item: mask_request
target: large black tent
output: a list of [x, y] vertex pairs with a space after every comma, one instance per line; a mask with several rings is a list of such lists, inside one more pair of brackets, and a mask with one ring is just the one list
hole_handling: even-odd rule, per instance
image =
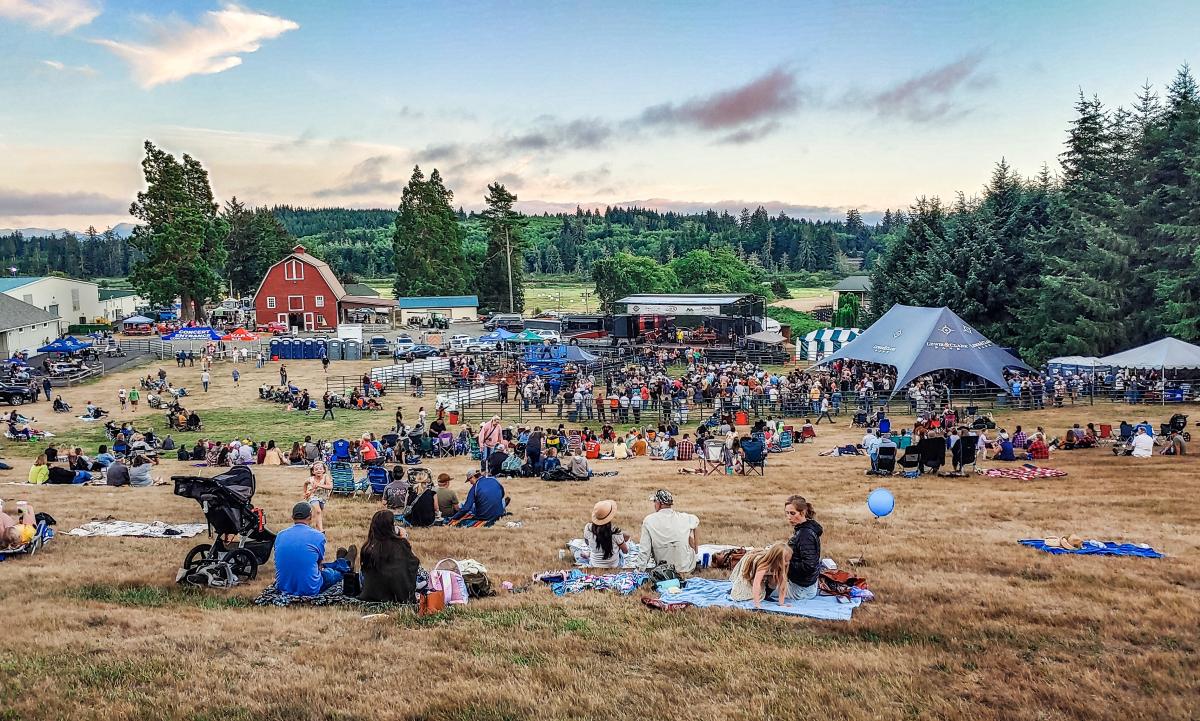
[[890, 365], [898, 369], [893, 394], [919, 376], [935, 371], [951, 369], [968, 372], [985, 379], [1002, 388], [1006, 387], [1003, 370], [1010, 367], [1032, 370], [1018, 359], [983, 336], [949, 309], [895, 305], [866, 330], [839, 350], [813, 366], [820, 366], [840, 359], [855, 360]]

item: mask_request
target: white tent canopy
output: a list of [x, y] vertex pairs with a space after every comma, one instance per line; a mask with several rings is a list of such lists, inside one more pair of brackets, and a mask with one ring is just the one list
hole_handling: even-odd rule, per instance
[[1200, 347], [1175, 338], [1168, 337], [1142, 346], [1101, 358], [1100, 362], [1105, 365], [1119, 368], [1142, 369], [1183, 369], [1200, 368]]
[[817, 360], [835, 352], [858, 336], [862, 331], [857, 328], [823, 328], [812, 331], [807, 334], [796, 343], [798, 359]]

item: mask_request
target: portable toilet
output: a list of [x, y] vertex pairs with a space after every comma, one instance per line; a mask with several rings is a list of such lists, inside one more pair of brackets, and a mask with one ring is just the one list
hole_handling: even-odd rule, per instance
[[278, 339], [279, 345], [279, 359], [284, 360], [290, 358], [290, 338], [284, 337]]
[[272, 338], [269, 343], [269, 357], [274, 358], [282, 358], [282, 353], [280, 341], [278, 338]]
[[344, 350], [344, 356], [345, 360], [362, 360], [362, 349], [361, 344], [359, 341], [352, 339], [344, 340], [343, 346]]
[[325, 338], [314, 339], [314, 358], [318, 359], [327, 358], [328, 356], [328, 342]]
[[316, 344], [314, 340], [310, 338], [303, 340], [302, 347], [303, 345], [303, 357], [306, 359], [316, 359]]
[[343, 359], [343, 344], [341, 340], [335, 338], [328, 341], [327, 345], [328, 349], [328, 356], [331, 361], [339, 361]]
[[289, 348], [288, 353], [288, 358], [293, 360], [302, 359], [303, 353], [301, 340], [297, 338], [293, 338], [288, 341]]

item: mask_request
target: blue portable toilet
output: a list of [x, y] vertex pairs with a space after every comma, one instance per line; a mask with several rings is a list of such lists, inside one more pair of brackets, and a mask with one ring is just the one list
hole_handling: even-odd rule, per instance
[[320, 359], [328, 357], [328, 343], [326, 339], [321, 338], [314, 340], [314, 356], [316, 359]]
[[344, 357], [345, 360], [362, 360], [362, 353], [361, 344], [359, 341], [352, 339], [343, 341]]
[[300, 340], [295, 338], [292, 338], [287, 341], [288, 348], [286, 356], [290, 359], [298, 359], [302, 358], [302, 350]]
[[303, 357], [306, 359], [316, 359], [316, 342], [312, 339], [303, 339]]
[[278, 338], [272, 338], [269, 343], [269, 356], [273, 358], [282, 358], [281, 344]]
[[343, 344], [341, 340], [336, 338], [328, 341], [328, 353], [331, 361], [338, 361], [343, 360]]

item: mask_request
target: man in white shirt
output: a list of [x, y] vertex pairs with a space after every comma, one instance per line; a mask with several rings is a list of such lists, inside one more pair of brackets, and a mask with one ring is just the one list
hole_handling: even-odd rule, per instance
[[876, 436], [873, 427], [868, 429], [862, 440], [862, 446], [865, 453], [870, 457], [872, 470], [877, 469], [878, 451], [880, 444], [880, 438]]
[[1144, 427], [1139, 426], [1136, 434], [1132, 442], [1132, 457], [1149, 458], [1153, 456], [1154, 440], [1151, 436], [1147, 434]]
[[641, 531], [639, 553], [636, 563], [637, 569], [649, 569], [663, 562], [673, 565], [678, 573], [690, 573], [695, 569], [698, 544], [696, 535], [699, 519], [691, 514], [676, 512], [673, 508], [673, 495], [668, 491], [660, 488], [650, 499], [654, 504], [655, 512], [644, 518]]

